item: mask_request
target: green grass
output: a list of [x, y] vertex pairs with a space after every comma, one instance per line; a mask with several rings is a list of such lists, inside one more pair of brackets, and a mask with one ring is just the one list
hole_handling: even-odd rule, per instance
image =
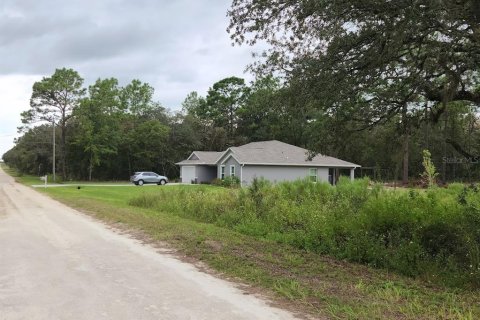
[[8, 174], [15, 178], [16, 181], [26, 185], [42, 184], [44, 182], [38, 177], [30, 175], [26, 175], [20, 174], [12, 168], [8, 167], [5, 163], [0, 163], [0, 167]]
[[41, 191], [71, 206], [82, 210], [102, 220], [140, 231], [152, 241], [175, 248], [179, 254], [204, 263], [224, 276], [249, 284], [273, 296], [287, 308], [304, 312], [315, 316], [336, 319], [476, 319], [480, 317], [480, 297], [478, 292], [442, 287], [379, 270], [299, 249], [292, 245], [256, 235], [249, 235], [217, 224], [199, 221], [210, 217], [194, 218], [173, 211], [132, 207], [129, 203], [133, 199], [171, 196], [180, 194], [186, 197], [201, 191], [214, 198], [223, 196], [231, 191], [216, 187], [198, 186], [194, 189], [188, 186], [114, 188], [87, 186], [80, 189], [72, 187], [46, 189]]
[[367, 180], [358, 180], [353, 183], [344, 180], [335, 187], [325, 184], [314, 184], [304, 181], [271, 185], [265, 182], [258, 182], [249, 188], [238, 190], [220, 189], [215, 193], [209, 193], [200, 188], [188, 191], [175, 189], [163, 190], [155, 194], [145, 194], [134, 197], [129, 201], [130, 205], [166, 212], [197, 221], [211, 223], [255, 237], [290, 245], [299, 249], [322, 254], [328, 254], [343, 259], [393, 271], [401, 274], [424, 279], [430, 282], [454, 287], [480, 289], [480, 194], [478, 189], [455, 184], [446, 189], [434, 189], [420, 192], [415, 190], [385, 190], [377, 186], [370, 188]]
[[[10, 175], [15, 178], [15, 180], [23, 184], [28, 185], [41, 185], [45, 182], [39, 178], [41, 177], [36, 176], [20, 174], [16, 171], [8, 166], [4, 163], [0, 163], [0, 167], [6, 172]], [[125, 184], [130, 183], [130, 181], [83, 181], [73, 180], [61, 181], [60, 177], [57, 177], [55, 184], [74, 184], [89, 185], [110, 184], [108, 185]], [[48, 184], [53, 184], [51, 174], [48, 177]]]

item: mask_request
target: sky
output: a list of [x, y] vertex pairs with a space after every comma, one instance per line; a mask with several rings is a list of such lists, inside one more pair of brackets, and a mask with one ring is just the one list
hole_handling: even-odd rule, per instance
[[17, 136], [17, 127], [21, 125], [20, 113], [28, 108], [33, 83], [53, 74], [56, 68], [73, 68], [84, 78], [86, 87], [99, 78], [116, 77], [123, 86], [134, 78], [148, 83], [155, 88], [155, 99], [171, 110], [178, 110], [187, 94], [193, 90], [204, 96], [212, 84], [228, 76], [238, 76], [250, 81], [254, 78], [249, 74], [244, 73], [245, 67], [252, 62], [251, 53], [257, 48], [233, 46], [226, 29], [229, 21], [226, 14], [231, 2], [227, 0], [63, 0], [0, 0], [0, 156], [13, 146], [13, 138]]

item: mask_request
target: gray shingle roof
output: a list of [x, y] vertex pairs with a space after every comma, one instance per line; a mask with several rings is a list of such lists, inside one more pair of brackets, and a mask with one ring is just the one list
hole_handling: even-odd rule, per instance
[[184, 160], [180, 162], [177, 163], [177, 165], [202, 165], [200, 164], [207, 165], [216, 165], [216, 163], [219, 159], [224, 153], [225, 152], [204, 151], [195, 151], [191, 154], [198, 156], [198, 160]]
[[342, 167], [361, 167], [358, 165], [332, 157], [318, 154], [311, 160], [308, 159], [308, 150], [295, 146], [275, 140], [270, 141], [254, 142], [238, 147], [233, 147], [229, 149], [233, 154], [233, 155], [241, 164], [276, 165], [317, 166]]

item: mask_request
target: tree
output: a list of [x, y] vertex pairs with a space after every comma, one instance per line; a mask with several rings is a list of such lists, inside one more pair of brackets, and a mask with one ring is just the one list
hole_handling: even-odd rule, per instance
[[248, 137], [248, 141], [258, 141], [275, 139], [280, 137], [280, 133], [285, 125], [279, 121], [281, 116], [280, 107], [282, 105], [279, 98], [281, 86], [278, 79], [271, 77], [257, 79], [250, 87], [249, 90], [250, 92], [242, 106], [237, 110], [238, 118], [238, 135]]
[[52, 125], [44, 124], [39, 126], [32, 128], [25, 132], [23, 136], [15, 139], [15, 146], [3, 155], [3, 159], [7, 165], [16, 169], [19, 173], [26, 174], [44, 175], [48, 172], [52, 164], [52, 152], [51, 148], [52, 138]]
[[75, 115], [80, 129], [76, 137], [76, 141], [88, 155], [88, 179], [91, 180], [94, 167], [100, 165], [103, 156], [110, 154], [116, 154], [119, 140], [119, 116], [120, 108], [118, 80], [111, 77], [110, 79], [98, 79], [95, 84], [89, 87], [89, 96], [81, 101], [80, 105], [75, 111]]
[[253, 44], [259, 41], [267, 41], [272, 47], [263, 54], [267, 58], [252, 67], [259, 72], [277, 71], [286, 75], [287, 79], [295, 79], [303, 81], [313, 100], [321, 101], [320, 107], [330, 109], [347, 108], [354, 112], [350, 117], [358, 116], [358, 111], [369, 110], [368, 114], [363, 114], [368, 126], [381, 123], [400, 113], [405, 105], [420, 111], [427, 102], [430, 107], [429, 120], [436, 122], [447, 109], [450, 101], [466, 101], [475, 105], [480, 104], [479, 76], [480, 56], [480, 2], [475, 0], [403, 0], [386, 2], [382, 0], [298, 1], [248, 0], [234, 0], [230, 12], [230, 31], [233, 41], [239, 44]]
[[221, 127], [226, 129], [228, 139], [230, 143], [233, 143], [234, 138], [237, 126], [238, 126], [238, 111], [245, 101], [248, 95], [248, 89], [243, 78], [231, 77], [216, 82], [209, 90], [205, 102], [200, 104], [196, 113], [199, 117], [203, 118], [210, 119], [215, 127]]
[[154, 105], [153, 100], [154, 88], [147, 83], [143, 83], [139, 80], [136, 79], [122, 89], [120, 94], [121, 104], [122, 108], [133, 115], [137, 117], [146, 117], [148, 113], [152, 111]]
[[[139, 125], [132, 133], [132, 137], [134, 144], [132, 147], [133, 157], [135, 161], [135, 166], [136, 170], [154, 170], [159, 169], [160, 165], [166, 163], [165, 159], [167, 155], [168, 146], [167, 145], [170, 129], [169, 127], [161, 123], [157, 120], [148, 120]], [[161, 168], [163, 173], [166, 168]]]
[[197, 92], [193, 91], [194, 92], [189, 93], [185, 99], [182, 103], [182, 110], [184, 113], [195, 114], [200, 111], [201, 106], [205, 103], [205, 101], [203, 97], [199, 96]]
[[26, 124], [31, 124], [40, 121], [46, 121], [59, 126], [61, 139], [60, 144], [60, 158], [62, 178], [67, 178], [66, 150], [67, 122], [71, 119], [73, 110], [79, 105], [80, 100], [86, 91], [82, 88], [83, 80], [77, 72], [71, 69], [62, 68], [64, 69], [56, 69], [54, 73], [51, 77], [45, 77], [40, 81], [34, 83], [32, 95], [30, 101], [30, 109], [22, 113], [22, 122]]

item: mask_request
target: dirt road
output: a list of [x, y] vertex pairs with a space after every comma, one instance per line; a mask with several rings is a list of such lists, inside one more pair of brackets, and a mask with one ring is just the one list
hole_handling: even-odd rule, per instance
[[31, 189], [16, 183], [0, 169], [0, 319], [183, 319], [294, 319], [290, 313], [268, 306], [264, 301], [250, 295], [246, 295], [232, 284], [199, 271], [193, 266], [179, 261], [167, 254], [161, 254], [154, 249], [126, 236], [115, 233], [102, 224]]

